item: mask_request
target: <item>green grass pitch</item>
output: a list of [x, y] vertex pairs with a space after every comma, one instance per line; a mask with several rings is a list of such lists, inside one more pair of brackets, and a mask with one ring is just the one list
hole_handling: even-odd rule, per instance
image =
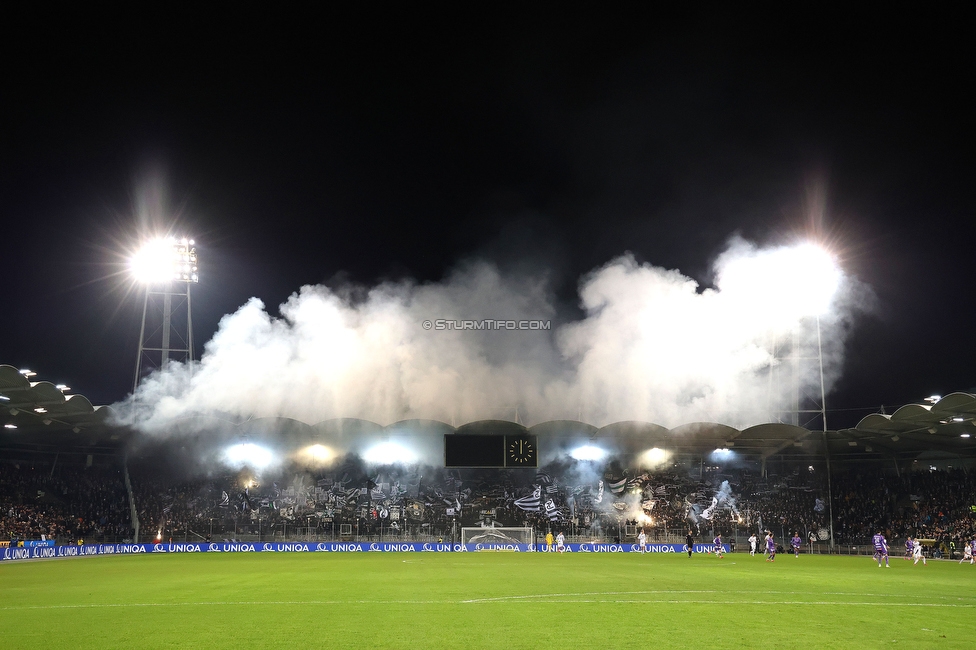
[[98, 557], [0, 563], [0, 643], [6, 648], [215, 648], [316, 647], [353, 648], [698, 648], [772, 648], [976, 647], [976, 566], [933, 560], [925, 566], [894, 557], [889, 570], [866, 558], [779, 555], [774, 564], [739, 553], [721, 559], [711, 556], [565, 553], [441, 553], [187, 554]]

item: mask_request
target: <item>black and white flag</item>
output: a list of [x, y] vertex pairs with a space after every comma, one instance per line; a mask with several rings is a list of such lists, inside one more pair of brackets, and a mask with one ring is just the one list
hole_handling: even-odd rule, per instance
[[542, 491], [541, 486], [536, 486], [533, 492], [530, 496], [523, 497], [514, 501], [515, 506], [525, 511], [532, 512], [539, 512], [541, 503]]

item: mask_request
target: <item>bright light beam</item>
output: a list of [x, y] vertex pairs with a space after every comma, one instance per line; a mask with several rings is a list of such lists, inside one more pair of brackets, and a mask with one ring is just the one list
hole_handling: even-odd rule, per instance
[[813, 243], [802, 244], [765, 251], [754, 250], [748, 255], [737, 255], [721, 266], [716, 282], [722, 294], [753, 314], [771, 318], [774, 314], [789, 319], [818, 316], [828, 310], [842, 283], [843, 273], [833, 255], [825, 249]]
[[198, 279], [197, 257], [193, 240], [182, 238], [168, 237], [149, 240], [129, 259], [130, 270], [137, 281], [148, 284], [159, 284], [176, 281], [197, 283]]
[[570, 453], [571, 457], [577, 460], [588, 461], [596, 461], [603, 460], [607, 455], [606, 451], [598, 447], [591, 445], [584, 445], [575, 449]]
[[264, 447], [251, 443], [234, 444], [225, 450], [224, 455], [225, 462], [233, 467], [249, 467], [259, 470], [264, 469], [271, 465], [275, 462], [275, 457], [272, 451]]
[[668, 459], [669, 456], [668, 451], [655, 447], [644, 452], [640, 457], [640, 463], [644, 466], [649, 467], [653, 467], [663, 463]]
[[383, 465], [414, 462], [417, 458], [417, 454], [400, 444], [392, 442], [383, 442], [375, 445], [367, 450], [363, 455], [365, 461], [372, 464]]
[[336, 457], [335, 451], [328, 447], [321, 444], [314, 444], [300, 450], [297, 454], [298, 460], [308, 465], [321, 466], [330, 464]]

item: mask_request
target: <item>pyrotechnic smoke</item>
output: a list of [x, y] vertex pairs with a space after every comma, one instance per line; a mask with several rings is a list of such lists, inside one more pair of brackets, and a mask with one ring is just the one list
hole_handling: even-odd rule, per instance
[[[507, 275], [488, 262], [466, 263], [439, 283], [387, 282], [362, 292], [307, 285], [291, 296], [275, 316], [256, 298], [224, 318], [193, 369], [177, 363], [149, 377], [119, 410], [127, 422], [149, 432], [167, 431], [175, 419], [212, 414], [235, 418], [284, 416], [312, 424], [330, 418], [361, 418], [384, 424], [414, 417], [459, 424], [483, 418], [515, 419], [527, 424], [554, 419], [579, 419], [598, 426], [621, 420], [644, 420], [667, 426], [697, 421], [713, 421], [741, 427], [769, 420], [771, 411], [787, 410], [792, 382], [770, 382], [773, 344], [798, 332], [800, 346], [817, 343], [811, 316], [820, 315], [828, 390], [841, 371], [843, 344], [855, 303], [848, 298], [856, 284], [808, 247], [762, 249], [736, 238], [714, 264], [715, 288], [703, 288], [680, 272], [637, 262], [631, 255], [620, 256], [582, 278], [578, 289], [584, 316], [575, 322], [556, 323], [557, 311], [545, 277]], [[481, 321], [487, 319], [552, 321], [551, 329], [525, 331], [425, 329], [424, 323], [441, 319]], [[801, 390], [820, 386], [813, 367], [800, 380]], [[809, 264], [792, 274], [783, 269], [805, 254]], [[832, 283], [831, 293], [817, 292], [825, 277]]]

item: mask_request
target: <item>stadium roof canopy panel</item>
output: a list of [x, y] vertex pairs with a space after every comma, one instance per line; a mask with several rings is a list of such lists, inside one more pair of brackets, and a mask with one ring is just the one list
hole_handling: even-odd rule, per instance
[[912, 458], [927, 452], [940, 452], [951, 456], [972, 457], [976, 452], [976, 394], [957, 392], [937, 399], [933, 398], [932, 404], [909, 404], [901, 407], [891, 414], [871, 414], [863, 418], [854, 428], [833, 432], [829, 435], [831, 453], [843, 456], [860, 453], [878, 453], [894, 458]]
[[104, 406], [94, 407], [86, 397], [76, 394], [65, 394], [71, 389], [45, 381], [30, 381], [34, 373], [7, 365], [0, 365], [0, 432], [3, 436], [3, 442], [8, 442], [29, 439], [31, 443], [43, 443], [58, 446], [65, 444], [73, 446], [80, 444], [88, 445], [121, 439], [120, 432], [112, 428], [109, 423], [113, 412], [111, 408]]

